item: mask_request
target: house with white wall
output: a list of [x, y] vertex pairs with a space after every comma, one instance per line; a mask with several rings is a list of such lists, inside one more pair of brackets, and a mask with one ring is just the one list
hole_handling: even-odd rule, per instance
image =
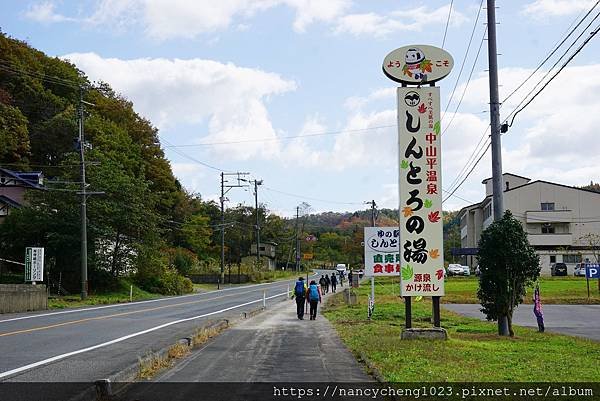
[[[596, 262], [599, 252], [597, 243], [589, 240], [590, 236], [600, 238], [600, 193], [588, 190], [542, 180], [532, 181], [528, 178], [506, 172], [503, 176], [503, 192], [505, 209], [510, 211], [521, 223], [527, 233], [529, 241], [539, 256], [543, 274], [550, 274], [550, 266], [554, 263], [562, 262], [567, 265], [568, 274], [572, 274], [576, 263], [589, 261]], [[481, 202], [464, 207], [459, 213], [461, 233], [461, 248], [476, 248], [482, 231], [493, 222], [492, 178], [482, 181], [486, 189], [486, 196]], [[467, 259], [466, 263], [476, 264], [476, 259]]]

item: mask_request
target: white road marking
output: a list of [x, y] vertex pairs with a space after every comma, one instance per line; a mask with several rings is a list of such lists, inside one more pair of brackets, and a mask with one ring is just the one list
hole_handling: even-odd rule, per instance
[[[193, 320], [221, 313], [234, 309], [256, 303], [263, 302], [263, 298], [260, 299], [233, 306], [220, 310], [188, 318], [180, 319], [141, 331], [124, 336], [99, 344], [89, 347], [62, 354], [33, 363], [0, 373], [0, 378], [4, 378], [27, 370], [60, 360], [107, 346], [124, 341], [128, 339], [152, 332], [160, 329], [184, 322]], [[287, 295], [287, 292], [283, 292], [266, 298], [267, 300]]]
[[228, 288], [197, 294], [193, 294], [149, 300], [126, 303], [114, 304], [88, 308], [72, 309], [62, 311], [39, 314], [23, 316], [19, 317], [2, 320], [0, 320], [0, 323], [43, 317], [57, 315], [74, 313], [105, 309], [109, 308], [133, 306], [150, 303], [165, 301], [196, 296], [200, 296], [212, 294], [220, 292], [234, 290], [270, 285], [276, 286], [279, 284], [287, 284], [289, 280], [285, 280], [280, 282], [263, 283], [237, 287]]

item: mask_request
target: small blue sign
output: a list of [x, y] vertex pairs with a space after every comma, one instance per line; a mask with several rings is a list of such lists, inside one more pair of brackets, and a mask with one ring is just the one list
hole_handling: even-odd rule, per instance
[[600, 279], [600, 264], [587, 264], [586, 267], [586, 278], [595, 278]]

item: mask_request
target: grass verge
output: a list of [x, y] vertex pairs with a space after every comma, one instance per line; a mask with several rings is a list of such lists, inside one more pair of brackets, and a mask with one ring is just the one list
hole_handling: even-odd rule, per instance
[[173, 366], [175, 360], [183, 358], [191, 352], [191, 350], [202, 345], [212, 338], [216, 336], [226, 329], [230, 325], [228, 324], [220, 324], [197, 329], [192, 337], [189, 344], [180, 342], [168, 348], [167, 353], [155, 354], [150, 354], [143, 358], [139, 358], [139, 369], [137, 378], [141, 380], [148, 380], [152, 378], [160, 372]]
[[[97, 294], [90, 294], [83, 302], [79, 295], [55, 296], [48, 297], [48, 309], [60, 309], [96, 305], [123, 303], [130, 302], [130, 282], [126, 280], [121, 280], [119, 283], [119, 288], [115, 291], [107, 293]], [[157, 298], [163, 296], [160, 294], [156, 294], [145, 291], [134, 285], [133, 286], [132, 301], [139, 301]]]
[[[496, 333], [496, 324], [466, 317], [442, 310], [442, 326], [448, 330], [449, 337], [448, 341], [414, 340], [399, 340], [404, 323], [404, 306], [397, 294], [397, 284], [388, 283], [377, 286], [375, 311], [371, 322], [366, 318], [368, 286], [362, 286], [358, 291], [358, 305], [346, 306], [341, 294], [331, 297], [323, 313], [331, 321], [344, 342], [356, 356], [364, 355], [373, 367], [379, 371], [385, 381], [394, 382], [426, 382], [449, 381], [472, 382], [476, 381], [493, 382], [517, 381], [522, 382], [597, 381], [600, 376], [600, 343], [588, 340], [548, 333], [539, 333], [534, 329], [515, 327], [516, 334], [514, 338], [499, 337]], [[431, 303], [427, 300], [413, 303], [413, 327], [431, 327]]]
[[[590, 299], [587, 298], [587, 287], [585, 278], [577, 277], [541, 277], [539, 281], [540, 287], [540, 291], [543, 304], [600, 304], [600, 297], [597, 280], [590, 280]], [[446, 296], [442, 298], [442, 302], [447, 303], [455, 303], [478, 304], [477, 294], [478, 286], [478, 277], [451, 277], [446, 279], [445, 285], [446, 291]], [[532, 304], [533, 288], [529, 288], [526, 296], [524, 302], [528, 304]]]

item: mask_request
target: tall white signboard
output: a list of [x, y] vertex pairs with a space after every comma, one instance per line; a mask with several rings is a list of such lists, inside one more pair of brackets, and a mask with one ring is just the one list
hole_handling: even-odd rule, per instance
[[443, 240], [440, 125], [440, 95], [438, 87], [399, 87], [397, 91], [398, 100], [399, 160], [400, 240], [399, 249], [401, 261], [402, 296], [444, 296]]

